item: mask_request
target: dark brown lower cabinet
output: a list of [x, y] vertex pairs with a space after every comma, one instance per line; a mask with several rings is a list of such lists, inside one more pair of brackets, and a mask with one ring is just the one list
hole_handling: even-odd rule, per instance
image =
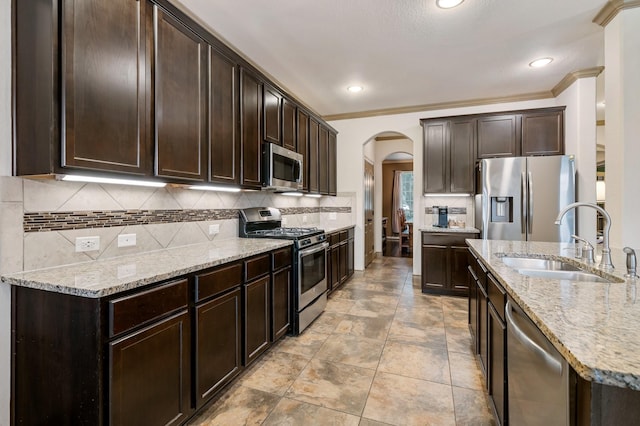
[[328, 249], [328, 263], [327, 267], [328, 285], [328, 290], [331, 292], [339, 286], [340, 282], [340, 248], [339, 244], [334, 246], [333, 246]]
[[476, 283], [477, 293], [477, 314], [478, 318], [477, 329], [477, 351], [479, 355], [480, 365], [485, 377], [487, 377], [488, 369], [488, 307], [487, 303], [488, 297], [485, 289], [478, 280]]
[[110, 423], [116, 425], [178, 425], [191, 414], [190, 401], [190, 375], [191, 342], [189, 313], [185, 310], [153, 325], [117, 340], [109, 344], [110, 366], [109, 364]]
[[465, 242], [466, 238], [475, 238], [477, 234], [461, 233], [422, 232], [422, 293], [429, 293], [464, 296], [468, 296], [468, 250]]
[[328, 234], [327, 236], [330, 246], [327, 250], [327, 269], [328, 291], [332, 292], [349, 279], [354, 274], [354, 227], [349, 229]]
[[195, 373], [196, 405], [198, 409], [226, 384], [234, 378], [242, 369], [241, 359], [242, 331], [241, 287], [237, 287], [229, 292], [206, 302], [196, 305], [195, 310], [195, 331], [196, 337], [195, 348]]
[[270, 275], [266, 276], [244, 285], [244, 301], [245, 313], [244, 318], [245, 342], [244, 365], [247, 366], [258, 358], [260, 354], [266, 350], [270, 345], [270, 282]]
[[472, 340], [472, 346], [474, 349], [474, 353], [477, 353], [477, 331], [478, 327], [477, 312], [477, 293], [478, 293], [476, 281], [477, 281], [477, 276], [474, 269], [471, 265], [471, 259], [469, 267], [468, 265], [469, 281], [468, 315], [468, 320], [470, 332]]
[[275, 342], [288, 332], [291, 322], [291, 311], [290, 307], [291, 297], [291, 279], [292, 270], [290, 266], [273, 273], [272, 282], [272, 309], [271, 316], [272, 320], [271, 329], [271, 342]]
[[489, 314], [488, 319], [488, 358], [489, 364], [488, 368], [489, 374], [488, 379], [489, 395], [498, 420], [501, 425], [507, 424], [507, 382], [506, 369], [507, 365], [506, 342], [506, 325], [492, 304], [489, 302], [488, 307]]

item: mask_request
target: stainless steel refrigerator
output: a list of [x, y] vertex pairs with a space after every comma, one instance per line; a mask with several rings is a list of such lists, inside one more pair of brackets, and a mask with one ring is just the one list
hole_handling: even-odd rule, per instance
[[520, 157], [485, 159], [481, 161], [481, 194], [476, 195], [475, 205], [476, 225], [481, 231], [482, 239], [563, 242], [571, 242], [571, 236], [575, 231], [575, 209], [565, 215], [562, 225], [555, 225], [556, 216], [562, 208], [575, 201], [575, 165], [573, 156]]

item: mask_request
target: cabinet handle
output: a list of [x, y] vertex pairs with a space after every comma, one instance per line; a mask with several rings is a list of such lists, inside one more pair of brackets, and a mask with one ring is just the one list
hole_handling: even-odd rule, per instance
[[532, 352], [536, 354], [545, 361], [545, 363], [555, 371], [558, 375], [562, 375], [562, 364], [548, 352], [529, 337], [524, 332], [515, 322], [512, 312], [513, 307], [510, 301], [507, 301], [505, 309], [508, 327], [506, 328], [525, 346]]

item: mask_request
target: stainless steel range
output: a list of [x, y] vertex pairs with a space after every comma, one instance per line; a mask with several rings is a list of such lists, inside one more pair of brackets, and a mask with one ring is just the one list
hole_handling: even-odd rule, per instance
[[299, 334], [316, 318], [321, 314], [327, 304], [327, 288], [326, 253], [328, 245], [324, 230], [316, 228], [290, 228], [282, 227], [282, 219], [280, 211], [275, 208], [260, 207], [240, 210], [239, 219], [239, 236], [246, 238], [264, 238], [287, 239], [294, 241], [293, 259], [292, 302], [292, 330], [295, 335]]

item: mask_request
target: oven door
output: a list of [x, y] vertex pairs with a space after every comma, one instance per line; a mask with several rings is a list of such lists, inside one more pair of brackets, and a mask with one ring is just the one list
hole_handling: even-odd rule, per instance
[[319, 296], [323, 294], [327, 290], [326, 267], [326, 251], [329, 245], [326, 242], [319, 245], [299, 251], [298, 256], [298, 311], [300, 311]]

